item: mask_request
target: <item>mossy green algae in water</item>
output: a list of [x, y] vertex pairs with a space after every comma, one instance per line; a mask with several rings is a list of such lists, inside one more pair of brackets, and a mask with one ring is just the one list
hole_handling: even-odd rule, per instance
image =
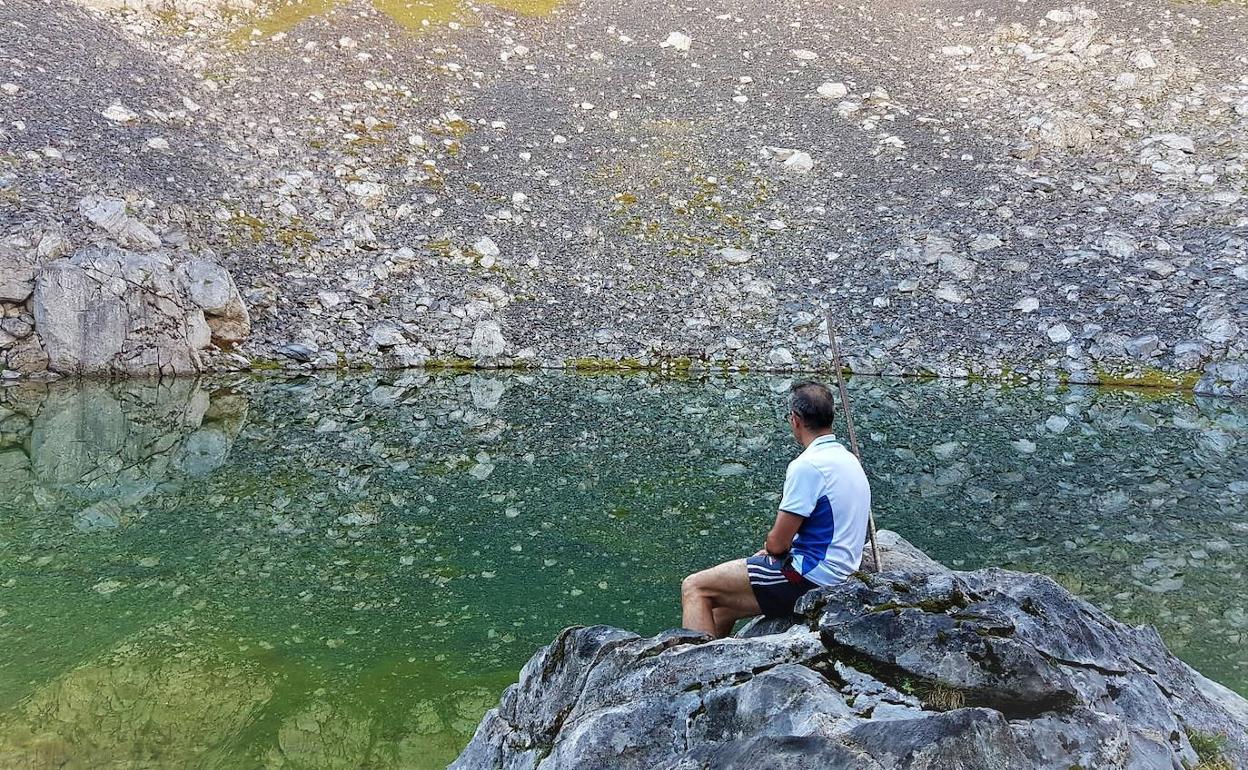
[[[677, 585], [687, 571], [753, 550], [772, 518], [785, 465], [795, 451], [782, 420], [785, 380], [758, 377], [670, 380], [651, 376], [489, 375], [446, 373], [10, 387], [0, 391], [0, 679], [0, 767], [443, 767], [532, 652], [567, 624], [610, 623], [649, 633], [678, 624]], [[1155, 623], [1176, 652], [1215, 679], [1248, 692], [1246, 624], [1240, 597], [1248, 535], [1248, 406], [1218, 400], [1148, 399], [1122, 392], [858, 380], [851, 384], [880, 520], [954, 566], [1003, 565], [1046, 572], [1126, 621]]]

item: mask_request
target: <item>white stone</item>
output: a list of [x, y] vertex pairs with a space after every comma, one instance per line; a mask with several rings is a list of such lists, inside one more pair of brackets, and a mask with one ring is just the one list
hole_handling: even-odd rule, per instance
[[385, 193], [387, 189], [385, 185], [379, 183], [368, 181], [356, 181], [348, 183], [345, 187], [346, 191], [352, 195], [366, 202], [374, 202], [380, 199]]
[[1235, 338], [1239, 333], [1239, 327], [1230, 318], [1216, 318], [1203, 321], [1199, 327], [1199, 332], [1204, 339], [1214, 343], [1225, 343]]
[[500, 325], [496, 321], [482, 320], [477, 323], [474, 329], [470, 345], [471, 354], [475, 359], [492, 358], [502, 355], [506, 348], [506, 341], [502, 334]]
[[1054, 9], [1048, 12], [1045, 17], [1048, 20], [1055, 23], [1070, 23], [1075, 21], [1075, 15], [1066, 10]]
[[1011, 445], [1015, 450], [1022, 454], [1031, 454], [1035, 452], [1037, 447], [1034, 441], [1023, 438], [1021, 438], [1011, 442]]
[[35, 256], [24, 242], [13, 238], [0, 240], [0, 300], [16, 303], [23, 302], [33, 293], [38, 266]]
[[111, 121], [119, 123], [127, 123], [138, 119], [138, 114], [127, 108], [120, 101], [116, 101], [101, 113], [103, 117]]
[[1139, 69], [1151, 69], [1157, 67], [1157, 62], [1149, 50], [1140, 50], [1131, 55], [1131, 63]]
[[965, 45], [957, 45], [953, 46], [945, 46], [941, 48], [942, 55], [952, 58], [963, 58], [971, 56], [974, 52], [974, 49]]
[[782, 367], [786, 367], [794, 365], [796, 361], [791, 351], [788, 348], [782, 347], [771, 350], [768, 356], [768, 360], [773, 366]]
[[719, 253], [726, 263], [737, 265], [746, 263], [752, 258], [753, 254], [746, 250], [730, 247], [719, 249]]
[[665, 40], [660, 43], [660, 47], [670, 47], [685, 52], [689, 51], [692, 43], [692, 38], [686, 34], [676, 31], [671, 31]]
[[838, 82], [825, 82], [817, 88], [818, 95], [825, 98], [834, 99], [840, 99], [846, 97], [849, 93], [849, 89], [844, 83]]
[[1177, 150], [1187, 154], [1191, 154], [1195, 152], [1195, 147], [1194, 142], [1190, 137], [1171, 133], [1151, 137], [1151, 140], [1159, 142], [1169, 149]]
[[89, 196], [80, 200], [79, 207], [80, 213], [91, 222], [107, 232], [123, 246], [142, 251], [147, 251], [159, 248], [162, 244], [161, 239], [145, 225], [126, 214], [126, 203], [121, 199], [96, 196]]
[[1034, 297], [1024, 297], [1014, 304], [1013, 308], [1024, 313], [1030, 313], [1036, 311], [1040, 305], [1038, 298]]
[[796, 58], [803, 61], [812, 61], [819, 58], [819, 54], [808, 49], [793, 49], [789, 52]]
[[1003, 245], [1002, 239], [994, 233], [980, 233], [975, 238], [970, 245], [971, 250], [977, 253], [981, 253], [993, 250]]
[[473, 243], [473, 248], [481, 257], [496, 258], [501, 254], [500, 250], [496, 243], [488, 236], [482, 236]]
[[402, 329], [393, 323], [381, 323], [374, 327], [370, 332], [370, 340], [376, 347], [385, 348], [401, 345], [407, 342], [407, 338]]
[[1055, 433], [1061, 433], [1065, 431], [1069, 425], [1069, 419], [1060, 415], [1054, 415], [1047, 418], [1045, 425], [1048, 430]]
[[764, 153], [780, 163], [785, 170], [791, 173], [800, 175], [808, 173], [813, 169], [814, 162], [811, 156], [806, 152], [790, 148], [768, 146], [764, 149]]
[[185, 267], [183, 280], [190, 299], [208, 315], [220, 315], [226, 313], [230, 305], [238, 296], [238, 292], [228, 271], [220, 265], [205, 259], [193, 259]]
[[1072, 334], [1068, 327], [1064, 324], [1056, 324], [1048, 329], [1046, 333], [1049, 339], [1055, 343], [1064, 343], [1071, 339]]

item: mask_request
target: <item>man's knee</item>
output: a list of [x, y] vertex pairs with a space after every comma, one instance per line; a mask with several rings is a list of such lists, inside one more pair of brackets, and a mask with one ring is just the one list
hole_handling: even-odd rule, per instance
[[682, 600], [696, 597], [702, 594], [704, 586], [704, 578], [703, 573], [699, 572], [687, 576], [682, 580], [681, 587]]

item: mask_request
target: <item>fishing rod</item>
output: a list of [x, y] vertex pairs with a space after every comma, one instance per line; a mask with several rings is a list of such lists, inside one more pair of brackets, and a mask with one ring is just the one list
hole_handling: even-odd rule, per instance
[[[831, 311], [827, 310], [826, 315], [828, 336], [831, 344], [833, 359], [833, 365], [836, 376], [842, 409], [845, 416], [848, 437], [851, 451], [861, 464], [861, 458], [848, 394], [843, 374], [841, 357], [838, 343], [834, 330]], [[869, 539], [876, 572], [881, 572], [883, 567], [880, 556], [877, 541], [876, 526], [873, 514], [869, 509], [868, 514], [868, 527]]]

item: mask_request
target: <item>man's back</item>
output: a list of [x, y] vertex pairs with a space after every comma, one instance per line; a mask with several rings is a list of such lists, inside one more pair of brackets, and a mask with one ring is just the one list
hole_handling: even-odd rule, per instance
[[780, 509], [805, 518], [792, 544], [793, 564], [808, 580], [821, 585], [829, 585], [842, 581], [859, 568], [867, 529], [871, 500], [869, 483], [857, 458], [829, 434], [817, 438], [789, 464]]

